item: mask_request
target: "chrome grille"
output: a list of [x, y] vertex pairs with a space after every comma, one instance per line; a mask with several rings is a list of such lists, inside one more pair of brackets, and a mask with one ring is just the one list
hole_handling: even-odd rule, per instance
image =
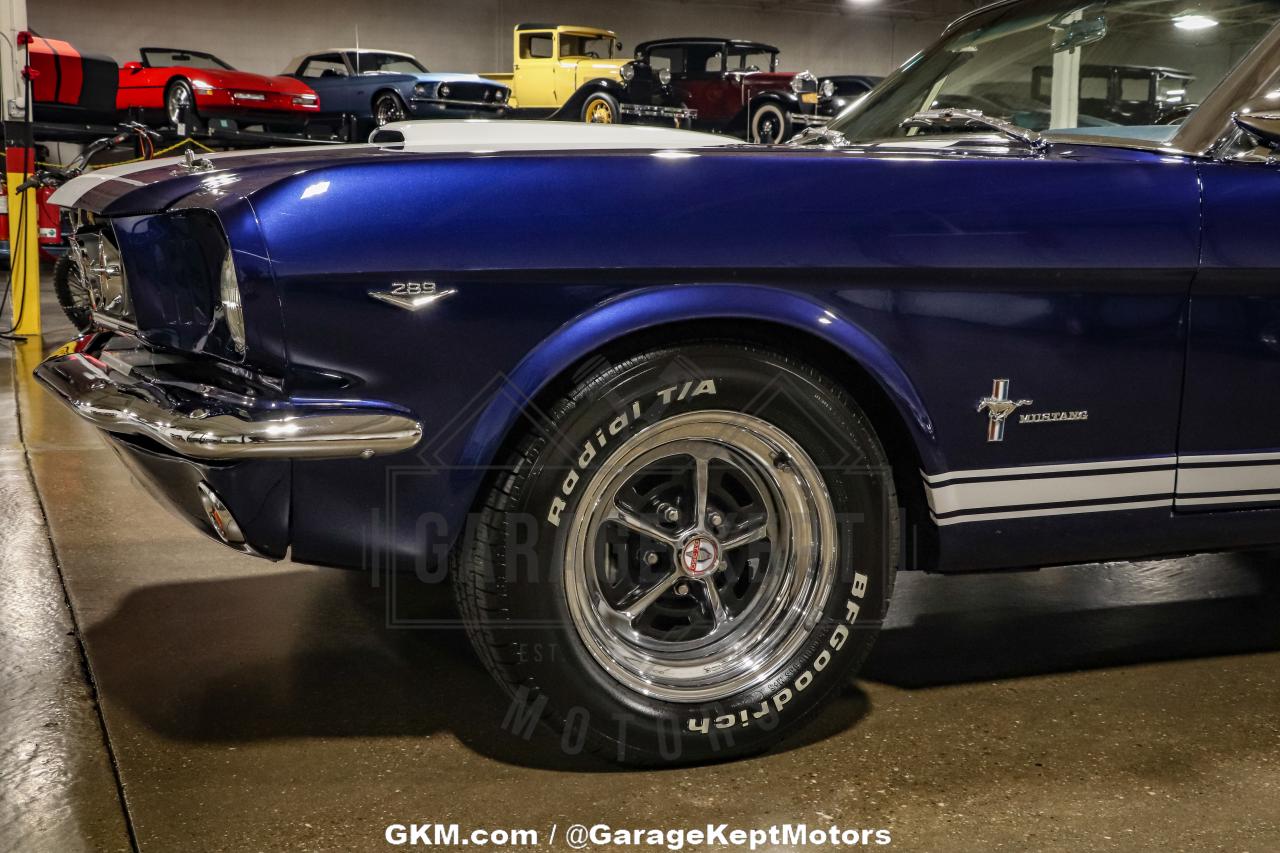
[[452, 82], [448, 84], [449, 93], [445, 100], [477, 102], [495, 101], [500, 91], [497, 87], [483, 83], [473, 82]]

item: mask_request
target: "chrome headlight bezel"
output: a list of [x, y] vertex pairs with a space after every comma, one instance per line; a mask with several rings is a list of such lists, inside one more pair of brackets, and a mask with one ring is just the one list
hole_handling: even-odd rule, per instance
[[414, 97], [425, 98], [431, 97], [433, 93], [431, 85], [424, 83], [416, 83], [413, 88]]
[[669, 69], [664, 68], [657, 71], [657, 78], [660, 84], [664, 86], [669, 86], [672, 80], [672, 75]]
[[619, 76], [624, 83], [628, 83], [632, 81], [637, 73], [633, 62], [628, 62], [619, 67]]
[[219, 277], [219, 294], [221, 311], [233, 347], [237, 353], [244, 353], [247, 345], [246, 331], [243, 310], [243, 304], [233, 256], [229, 247], [223, 257]]
[[436, 96], [441, 99], [448, 98], [451, 92], [450, 87], [448, 83], [441, 83], [436, 90]]
[[819, 92], [822, 97], [828, 99], [832, 98], [836, 92], [834, 81], [827, 79], [821, 82]]

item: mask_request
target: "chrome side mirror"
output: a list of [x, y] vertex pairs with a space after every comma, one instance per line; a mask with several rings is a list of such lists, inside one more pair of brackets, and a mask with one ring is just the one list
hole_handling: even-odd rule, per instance
[[1280, 92], [1274, 92], [1264, 96], [1251, 100], [1242, 105], [1232, 116], [1234, 123], [1240, 128], [1265, 144], [1274, 147], [1280, 147]]

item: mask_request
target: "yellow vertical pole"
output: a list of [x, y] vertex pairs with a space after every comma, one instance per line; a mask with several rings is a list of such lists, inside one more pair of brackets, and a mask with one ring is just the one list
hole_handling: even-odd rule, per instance
[[11, 146], [5, 149], [5, 172], [8, 208], [8, 235], [10, 251], [10, 281], [12, 289], [10, 296], [13, 331], [15, 335], [36, 336], [41, 334], [38, 239], [39, 227], [39, 215], [36, 189], [31, 189], [18, 193], [18, 187], [35, 168], [34, 148]]

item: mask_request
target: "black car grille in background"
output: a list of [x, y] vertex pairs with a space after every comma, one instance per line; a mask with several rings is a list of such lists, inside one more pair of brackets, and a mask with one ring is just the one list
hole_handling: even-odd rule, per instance
[[449, 93], [445, 99], [453, 101], [490, 102], [497, 100], [500, 89], [494, 86], [482, 83], [470, 82], [452, 82], [447, 84]]

